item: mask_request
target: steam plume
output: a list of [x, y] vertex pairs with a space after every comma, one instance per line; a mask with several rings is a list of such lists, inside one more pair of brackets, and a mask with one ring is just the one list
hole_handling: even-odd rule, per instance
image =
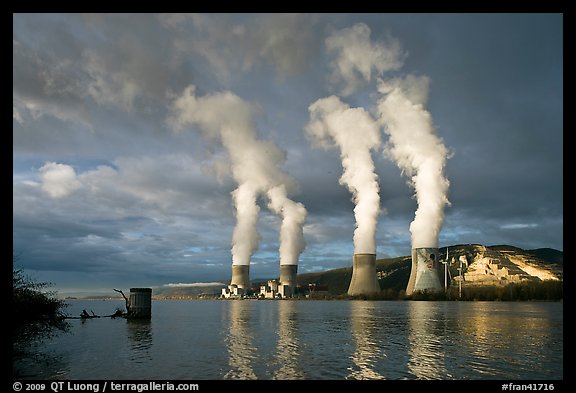
[[403, 172], [410, 177], [409, 183], [415, 190], [418, 207], [410, 227], [413, 248], [426, 247], [438, 247], [438, 236], [444, 221], [444, 206], [449, 204], [447, 194], [449, 183], [444, 174], [445, 163], [449, 153], [442, 140], [436, 133], [430, 113], [424, 109], [427, 100], [429, 81], [428, 77], [418, 77], [409, 75], [402, 79], [394, 79], [387, 81], [380, 81], [378, 89], [382, 96], [378, 102], [379, 119], [389, 137], [384, 153], [394, 161]]
[[371, 81], [372, 76], [380, 75], [384, 72], [398, 69], [402, 66], [405, 56], [398, 41], [392, 38], [382, 42], [372, 42], [370, 38], [371, 32], [369, 27], [363, 23], [357, 23], [351, 27], [335, 31], [325, 41], [327, 52], [334, 55], [331, 65], [333, 71], [330, 77], [331, 84], [342, 86], [340, 96], [347, 96], [351, 94], [358, 88]]
[[303, 204], [292, 201], [287, 196], [285, 185], [281, 184], [268, 190], [267, 194], [269, 199], [268, 207], [283, 218], [280, 230], [280, 265], [297, 265], [299, 254], [303, 251], [305, 244], [303, 234], [303, 227], [306, 218], [307, 212]]
[[354, 211], [356, 222], [356, 228], [354, 234], [354, 241], [355, 253], [376, 253], [375, 236], [379, 211], [379, 191], [378, 180], [371, 155], [371, 150], [380, 147], [380, 133], [378, 125], [363, 108], [351, 108], [334, 95], [315, 101], [309, 108], [311, 119], [305, 129], [308, 135], [314, 143], [323, 147], [339, 147], [342, 163], [343, 173], [340, 179], [340, 184], [345, 185], [353, 195]]
[[[349, 95], [364, 84], [369, 83], [374, 77], [378, 77], [378, 90], [381, 94], [377, 106], [379, 124], [390, 138], [385, 147], [385, 154], [396, 163], [401, 170], [410, 177], [410, 184], [415, 190], [418, 207], [410, 227], [412, 238], [412, 247], [437, 247], [438, 237], [444, 218], [444, 206], [449, 204], [447, 197], [449, 183], [443, 174], [448, 151], [435, 131], [430, 114], [425, 109], [429, 84], [429, 78], [410, 75], [403, 78], [386, 79], [382, 76], [387, 72], [398, 70], [402, 67], [406, 55], [398, 41], [390, 37], [379, 42], [372, 42], [370, 28], [364, 24], [359, 24], [333, 32], [326, 40], [327, 51], [333, 55], [331, 82], [343, 85], [341, 95]], [[379, 140], [371, 135], [375, 128], [369, 115], [360, 108], [354, 110], [365, 113], [367, 132], [354, 131], [357, 126], [353, 121], [347, 123], [345, 114], [348, 109], [335, 96], [315, 102], [309, 109], [313, 120], [306, 131], [322, 142], [330, 134], [341, 148], [342, 163], [345, 170], [341, 180], [354, 194], [354, 199], [357, 204], [355, 211], [358, 226], [355, 236], [355, 247], [366, 247], [358, 241], [362, 234], [371, 232], [376, 226], [378, 199], [378, 187], [369, 150], [378, 147]], [[366, 179], [358, 180], [359, 172], [363, 173]], [[373, 252], [358, 249], [355, 252]], [[369, 224], [364, 225], [366, 216]]]
[[252, 105], [231, 92], [227, 91], [201, 96], [196, 95], [195, 86], [191, 85], [184, 90], [183, 94], [175, 99], [172, 105], [172, 114], [167, 120], [175, 129], [180, 130], [189, 125], [196, 125], [207, 139], [215, 141], [225, 148], [229, 157], [232, 176], [239, 186], [232, 192], [236, 218], [236, 224], [233, 232], [232, 245], [232, 255], [233, 265], [249, 265], [251, 256], [257, 248], [260, 238], [257, 229], [257, 222], [260, 209], [256, 201], [260, 195], [265, 195], [270, 199], [269, 207], [283, 218], [280, 237], [281, 263], [297, 264], [298, 258], [304, 247], [303, 232], [306, 210], [302, 204], [294, 202], [287, 197], [288, 193], [296, 187], [294, 179], [282, 171], [279, 167], [286, 159], [284, 152], [271, 142], [258, 139], [253, 118], [256, 111]]

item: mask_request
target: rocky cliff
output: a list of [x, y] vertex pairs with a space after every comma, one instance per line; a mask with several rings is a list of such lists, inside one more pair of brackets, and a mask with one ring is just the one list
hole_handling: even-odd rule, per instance
[[[528, 281], [563, 280], [563, 253], [553, 249], [525, 250], [510, 246], [486, 246], [475, 244], [459, 245], [448, 247], [448, 257], [450, 272], [456, 283], [461, 280], [464, 285], [503, 285]], [[446, 247], [440, 250], [441, 255], [446, 255]]]

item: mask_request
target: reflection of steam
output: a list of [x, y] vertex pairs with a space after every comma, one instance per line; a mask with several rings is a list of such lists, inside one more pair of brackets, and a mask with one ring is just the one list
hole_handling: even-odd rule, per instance
[[229, 362], [230, 370], [224, 375], [224, 379], [258, 379], [252, 368], [252, 363], [254, 359], [253, 350], [253, 338], [250, 333], [249, 325], [250, 313], [250, 302], [240, 301], [225, 302], [229, 305], [229, 333], [225, 340], [229, 355]]
[[442, 340], [445, 335], [438, 331], [438, 323], [445, 319], [445, 315], [439, 315], [438, 306], [427, 302], [409, 302], [409, 334], [408, 338], [409, 344], [409, 355], [408, 368], [413, 375], [420, 379], [442, 379], [449, 375], [445, 367]]
[[300, 348], [297, 333], [298, 328], [297, 323], [297, 302], [286, 300], [277, 303], [279, 316], [278, 321], [278, 337], [276, 361], [280, 366], [274, 375], [274, 379], [304, 379], [304, 374], [298, 367], [298, 360], [300, 356]]
[[351, 301], [351, 311], [352, 333], [356, 346], [356, 348], [351, 358], [357, 369], [351, 371], [347, 378], [350, 379], [384, 379], [384, 377], [375, 370], [374, 366], [380, 357], [380, 352], [377, 334], [378, 330], [377, 321], [375, 317], [375, 311], [374, 304], [367, 302]]
[[138, 363], [152, 359], [150, 352], [151, 346], [152, 348], [153, 338], [151, 320], [145, 319], [128, 319], [127, 321], [128, 337], [130, 341], [130, 348], [132, 356], [131, 360]]

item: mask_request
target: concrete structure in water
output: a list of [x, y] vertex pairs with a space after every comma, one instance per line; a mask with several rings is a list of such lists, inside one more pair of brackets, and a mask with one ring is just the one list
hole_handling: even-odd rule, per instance
[[235, 285], [239, 288], [245, 291], [249, 290], [251, 286], [249, 275], [249, 271], [250, 265], [232, 265], [232, 277], [230, 285]]
[[442, 286], [438, 274], [438, 263], [439, 252], [438, 248], [432, 247], [426, 247], [424, 248], [416, 248], [412, 249], [412, 267], [410, 276], [406, 291], [406, 295], [412, 295], [415, 291], [429, 292], [442, 290]]
[[354, 296], [355, 295], [369, 294], [379, 292], [380, 288], [377, 277], [376, 268], [376, 254], [361, 253], [363, 254], [354, 254], [353, 259], [353, 268], [351, 282], [348, 291], [348, 295]]
[[149, 319], [151, 318], [151, 304], [152, 288], [130, 288], [130, 292], [127, 307], [128, 315], [127, 313], [128, 318]]

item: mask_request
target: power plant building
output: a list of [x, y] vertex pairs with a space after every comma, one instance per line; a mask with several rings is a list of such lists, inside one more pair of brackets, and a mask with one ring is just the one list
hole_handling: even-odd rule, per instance
[[294, 294], [294, 287], [286, 284], [280, 283], [275, 280], [269, 280], [266, 285], [261, 285], [260, 288], [259, 296], [266, 299], [287, 298], [291, 298]]
[[[256, 295], [262, 298], [272, 299], [281, 298], [290, 298], [294, 296], [297, 283], [297, 265], [280, 265], [280, 280], [269, 280], [266, 285], [261, 285], [260, 290]], [[227, 287], [222, 289], [221, 296], [226, 299], [243, 298], [247, 296], [251, 286], [249, 276], [249, 265], [232, 265], [232, 278], [231, 282]]]
[[222, 297], [227, 299], [242, 298], [246, 295], [246, 290], [243, 288], [238, 287], [236, 284], [231, 284], [226, 287], [227, 288], [222, 288], [222, 292], [221, 293]]
[[[424, 292], [441, 291], [443, 287], [440, 281], [438, 272], [439, 258], [439, 251], [437, 247], [412, 248], [412, 266], [409, 281], [405, 292], [409, 296], [418, 291]], [[376, 254], [368, 253], [355, 253], [353, 257], [352, 275], [347, 294], [351, 296], [372, 294], [381, 292], [376, 269]], [[289, 298], [294, 296], [297, 285], [297, 265], [280, 265], [280, 280], [269, 280], [266, 285], [262, 285], [257, 295], [262, 298]], [[233, 265], [230, 285], [222, 289], [222, 298], [242, 298], [246, 296], [251, 287], [249, 275], [249, 265]]]

